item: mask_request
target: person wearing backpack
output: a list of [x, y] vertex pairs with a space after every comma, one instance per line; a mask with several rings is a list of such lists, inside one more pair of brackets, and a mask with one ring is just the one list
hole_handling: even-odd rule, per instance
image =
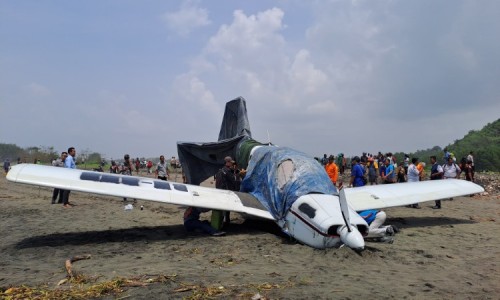
[[459, 179], [460, 174], [461, 170], [459, 166], [455, 163], [454, 159], [450, 156], [448, 159], [447, 164], [443, 165], [444, 180], [445, 179]]

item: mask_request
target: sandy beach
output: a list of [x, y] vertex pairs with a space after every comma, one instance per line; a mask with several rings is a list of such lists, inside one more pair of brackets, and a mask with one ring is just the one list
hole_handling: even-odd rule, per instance
[[[234, 221], [224, 237], [214, 237], [201, 234], [187, 234], [182, 225], [183, 208], [176, 206], [138, 200], [132, 211], [125, 211], [122, 199], [72, 192], [69, 200], [76, 205], [66, 210], [59, 204], [50, 205], [52, 189], [9, 183], [2, 174], [0, 181], [0, 234], [2, 238], [0, 261], [0, 297], [7, 297], [19, 290], [10, 288], [24, 285], [46, 291], [62, 291], [83, 290], [121, 277], [123, 283], [115, 292], [104, 295], [103, 299], [203, 299], [209, 296], [220, 299], [282, 299], [500, 299], [500, 246], [499, 221], [500, 209], [498, 192], [484, 196], [460, 197], [450, 201], [443, 201], [443, 210], [430, 209], [434, 202], [422, 203], [422, 210], [402, 207], [386, 209], [389, 224], [394, 224], [402, 229], [393, 244], [369, 242], [365, 251], [359, 254], [347, 248], [318, 250], [297, 243], [282, 235], [272, 222], [246, 221], [234, 213]], [[87, 279], [80, 282], [61, 281], [68, 277], [64, 262], [71, 257], [88, 254], [92, 258], [73, 262], [72, 271]]]

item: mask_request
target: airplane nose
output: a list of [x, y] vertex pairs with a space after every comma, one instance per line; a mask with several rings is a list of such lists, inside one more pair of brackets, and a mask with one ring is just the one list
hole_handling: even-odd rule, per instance
[[360, 251], [364, 250], [364, 246], [365, 246], [364, 240], [361, 234], [355, 226], [351, 226], [351, 230], [350, 232], [347, 226], [342, 226], [338, 231], [338, 233], [342, 242], [347, 246], [356, 251]]

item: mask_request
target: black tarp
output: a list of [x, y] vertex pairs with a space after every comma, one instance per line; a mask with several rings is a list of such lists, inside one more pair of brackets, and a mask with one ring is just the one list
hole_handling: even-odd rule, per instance
[[244, 97], [239, 97], [226, 103], [225, 110], [220, 130], [218, 142], [177, 142], [178, 156], [188, 183], [198, 185], [202, 182], [216, 173], [224, 164], [224, 157], [230, 156], [237, 161], [238, 145], [244, 140], [251, 139], [251, 134], [250, 127], [247, 115], [246, 103]]
[[218, 141], [221, 141], [239, 136], [246, 136], [251, 137], [250, 124], [247, 115], [246, 101], [243, 97], [239, 97], [226, 103], [226, 105], [219, 135]]
[[217, 142], [205, 143], [183, 142], [178, 142], [177, 144], [179, 160], [180, 160], [183, 172], [186, 177], [187, 183], [197, 185], [214, 175], [224, 164], [224, 158], [227, 156], [235, 157], [237, 145], [247, 136], [238, 136], [238, 137]]

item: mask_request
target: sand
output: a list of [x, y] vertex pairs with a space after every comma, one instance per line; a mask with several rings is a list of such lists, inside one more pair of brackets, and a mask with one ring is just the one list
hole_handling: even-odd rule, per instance
[[[58, 204], [50, 205], [52, 189], [10, 183], [1, 175], [0, 182], [0, 234], [2, 238], [0, 261], [0, 293], [12, 286], [25, 285], [50, 289], [74, 289], [120, 278], [146, 279], [164, 275], [169, 279], [142, 287], [124, 287], [122, 293], [105, 296], [105, 298], [152, 299], [174, 299], [203, 297], [212, 292], [214, 298], [227, 299], [257, 299], [259, 294], [263, 299], [405, 299], [500, 299], [500, 271], [499, 196], [495, 195], [456, 198], [452, 201], [443, 201], [443, 210], [430, 209], [434, 202], [423, 203], [420, 210], [402, 207], [386, 209], [389, 219], [387, 223], [399, 226], [402, 230], [396, 237], [393, 244], [369, 242], [365, 251], [360, 255], [347, 248], [319, 250], [297, 243], [281, 235], [273, 223], [258, 221], [246, 221], [234, 213], [235, 219], [226, 236], [218, 237], [186, 233], [182, 225], [182, 207], [139, 200], [132, 211], [125, 212], [123, 199], [72, 192], [69, 200], [77, 206], [67, 209]], [[90, 254], [92, 259], [73, 262], [73, 270], [94, 280], [82, 285], [71, 283], [57, 284], [68, 275], [63, 263], [71, 256]]]

